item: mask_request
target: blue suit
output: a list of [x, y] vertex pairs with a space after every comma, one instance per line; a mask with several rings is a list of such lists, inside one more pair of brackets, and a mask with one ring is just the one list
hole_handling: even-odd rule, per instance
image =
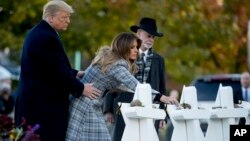
[[38, 133], [40, 134], [42, 141], [64, 141], [67, 127], [67, 123], [69, 103], [69, 93], [79, 98], [82, 93], [84, 88], [83, 84], [78, 80], [76, 78], [77, 71], [72, 69], [69, 62], [60, 39], [57, 33], [46, 21], [43, 20], [29, 31], [24, 42], [22, 52], [20, 80], [17, 93], [18, 93], [15, 115], [15, 121], [18, 126], [21, 122], [21, 118], [25, 118], [28, 125], [41, 124]]

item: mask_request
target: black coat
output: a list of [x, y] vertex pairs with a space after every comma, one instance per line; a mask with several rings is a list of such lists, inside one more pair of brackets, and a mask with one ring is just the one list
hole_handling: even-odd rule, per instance
[[[130, 103], [133, 99], [134, 94], [132, 93], [119, 93], [115, 94], [111, 93], [107, 93], [106, 97], [105, 95], [104, 106], [104, 113], [108, 112], [112, 112], [114, 114], [115, 118], [115, 122], [114, 127], [112, 133], [112, 140], [115, 141], [120, 141], [122, 137], [125, 126], [125, 124], [121, 114], [117, 113], [118, 103], [119, 102]], [[166, 82], [165, 65], [164, 60], [160, 55], [155, 52], [153, 52], [153, 55], [150, 69], [148, 78], [147, 79], [146, 83], [148, 83], [151, 85], [152, 89], [154, 89], [160, 92], [161, 94], [166, 95]], [[158, 130], [159, 120], [155, 123], [155, 125], [157, 130]]]
[[236, 89], [233, 94], [234, 103], [237, 104], [241, 104], [238, 102], [243, 101], [243, 94], [241, 86], [240, 88]]
[[11, 113], [13, 111], [15, 103], [15, 100], [13, 95], [10, 95], [8, 100], [6, 100], [2, 97], [0, 95], [0, 115], [3, 114], [7, 114], [7, 115]]
[[77, 71], [72, 69], [69, 62], [60, 39], [56, 31], [46, 22], [42, 20], [42, 21], [29, 31], [24, 42], [22, 52], [20, 80], [17, 93], [18, 94], [15, 112], [15, 121], [18, 126], [24, 117], [29, 125], [39, 124], [40, 126], [38, 133], [40, 134], [42, 141], [64, 141], [67, 127], [67, 123], [69, 102], [69, 95], [70, 93], [77, 97], [78, 97], [82, 94], [84, 87], [82, 83], [76, 79]]
[[[243, 95], [242, 88], [238, 88], [240, 89], [235, 90], [233, 97], [234, 97], [234, 103], [236, 104], [240, 104], [240, 101], [243, 101]], [[239, 125], [245, 125], [246, 120], [244, 119], [246, 118], [240, 118], [239, 123]]]

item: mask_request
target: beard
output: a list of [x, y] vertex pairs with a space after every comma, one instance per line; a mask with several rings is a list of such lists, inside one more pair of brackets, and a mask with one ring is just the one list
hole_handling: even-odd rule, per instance
[[152, 48], [153, 45], [151, 44], [143, 44], [143, 46], [145, 49], [149, 49]]

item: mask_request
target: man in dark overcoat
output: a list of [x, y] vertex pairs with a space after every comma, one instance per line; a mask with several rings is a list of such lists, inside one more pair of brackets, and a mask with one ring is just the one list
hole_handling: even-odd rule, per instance
[[15, 124], [20, 125], [23, 118], [25, 119], [27, 124], [33, 126], [37, 124], [41, 125], [37, 132], [39, 134], [42, 141], [64, 141], [67, 127], [67, 123], [69, 103], [69, 95], [71, 94], [76, 97], [83, 95], [93, 99], [97, 96], [99, 96], [100, 91], [96, 89], [90, 84], [83, 84], [77, 79], [83, 75], [83, 71], [79, 71], [72, 69], [59, 36], [58, 31], [66, 30], [70, 21], [70, 14], [73, 13], [73, 8], [63, 1], [50, 1], [44, 6], [43, 13], [43, 20], [30, 30], [27, 35], [23, 45], [21, 63], [21, 71], [20, 80], [18, 88], [18, 96], [15, 110]]
[[[246, 71], [242, 73], [241, 76], [240, 80], [241, 84], [241, 88], [237, 89], [235, 93], [234, 91], [234, 103], [236, 104], [240, 104], [241, 102], [239, 101], [243, 101], [250, 102], [250, 73]], [[239, 125], [245, 125], [246, 123], [246, 122], [245, 118], [240, 118], [239, 123]]]

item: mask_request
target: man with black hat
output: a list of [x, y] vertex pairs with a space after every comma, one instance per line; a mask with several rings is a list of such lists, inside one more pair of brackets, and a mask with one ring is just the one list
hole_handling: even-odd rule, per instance
[[[139, 50], [140, 55], [136, 63], [139, 67], [139, 72], [134, 76], [142, 83], [149, 83], [153, 89], [159, 91], [162, 95], [153, 96], [153, 101], [156, 103], [161, 103], [161, 108], [163, 105], [163, 103], [168, 103], [170, 98], [166, 96], [166, 82], [165, 67], [164, 58], [159, 55], [158, 53], [154, 52], [152, 48], [154, 44], [154, 40], [156, 36], [161, 38], [164, 34], [157, 31], [156, 21], [151, 18], [145, 17], [140, 20], [139, 26], [135, 25], [130, 27], [131, 31], [135, 32], [140, 39], [142, 40], [142, 44]], [[117, 113], [118, 102], [130, 103], [133, 98], [132, 92], [130, 95], [122, 93], [118, 93], [117, 95], [111, 94], [108, 93], [105, 97], [104, 106], [104, 111], [106, 118], [107, 122], [115, 122], [113, 129], [112, 136], [112, 141], [120, 141], [124, 130], [125, 126], [122, 116], [118, 111]], [[162, 119], [161, 123], [159, 120], [155, 122], [157, 132], [160, 126], [164, 126], [165, 123]], [[178, 101], [172, 99], [170, 104], [178, 104]]]

